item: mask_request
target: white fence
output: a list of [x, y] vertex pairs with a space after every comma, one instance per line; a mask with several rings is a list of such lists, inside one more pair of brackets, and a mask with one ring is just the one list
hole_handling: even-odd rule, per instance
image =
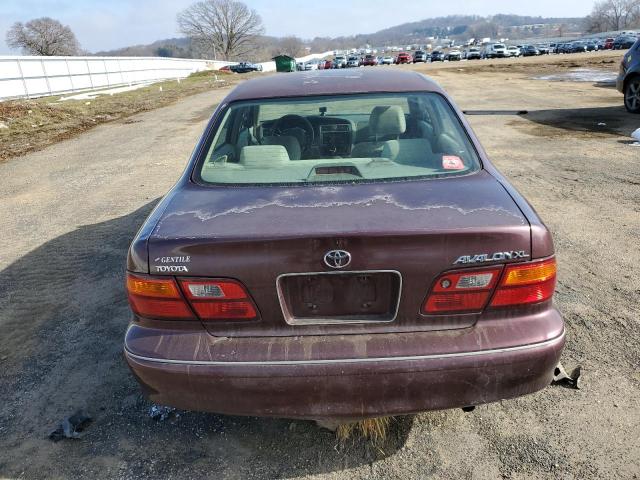
[[[217, 69], [235, 62], [149, 57], [80, 57], [0, 56], [0, 100], [15, 98], [28, 98], [108, 88], [162, 80], [184, 78], [195, 72], [210, 69]], [[305, 61], [327, 57], [331, 52], [321, 54], [313, 54], [296, 60]], [[264, 72], [275, 71], [275, 61], [262, 63]]]
[[158, 80], [183, 78], [195, 72], [207, 69], [219, 68], [216, 63], [203, 60], [193, 60], [162, 58], [134, 57], [52, 57], [27, 56], [0, 56], [0, 99], [28, 97], [27, 98], [127, 85]]

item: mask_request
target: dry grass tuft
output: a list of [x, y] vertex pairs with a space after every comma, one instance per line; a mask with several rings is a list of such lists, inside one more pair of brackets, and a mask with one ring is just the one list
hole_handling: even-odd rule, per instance
[[41, 149], [53, 143], [70, 138], [103, 123], [122, 119], [138, 113], [166, 106], [185, 97], [199, 93], [228, 87], [246, 78], [250, 78], [259, 74], [235, 75], [217, 71], [206, 71], [196, 73], [178, 82], [174, 80], [160, 82], [128, 92], [100, 95], [90, 100], [76, 100], [58, 101], [61, 95], [30, 99], [0, 101], [0, 161]]
[[336, 435], [339, 441], [343, 443], [356, 436], [369, 440], [375, 444], [381, 444], [387, 437], [392, 420], [392, 417], [382, 417], [380, 418], [365, 419], [357, 422], [339, 425], [336, 431]]

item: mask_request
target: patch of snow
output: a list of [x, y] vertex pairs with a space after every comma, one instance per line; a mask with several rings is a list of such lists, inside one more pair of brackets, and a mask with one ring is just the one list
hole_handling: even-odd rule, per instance
[[58, 101], [77, 100], [91, 100], [95, 98], [100, 95], [112, 95], [131, 91], [148, 86], [156, 82], [147, 82], [138, 84], [127, 86], [112, 88], [104, 90], [92, 91], [66, 96], [61, 97]]

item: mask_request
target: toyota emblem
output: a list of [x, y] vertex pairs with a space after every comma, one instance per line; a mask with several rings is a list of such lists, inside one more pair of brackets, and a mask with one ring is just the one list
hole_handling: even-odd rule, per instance
[[331, 250], [324, 255], [324, 261], [326, 265], [332, 268], [338, 269], [343, 268], [347, 266], [351, 263], [351, 254], [344, 250]]

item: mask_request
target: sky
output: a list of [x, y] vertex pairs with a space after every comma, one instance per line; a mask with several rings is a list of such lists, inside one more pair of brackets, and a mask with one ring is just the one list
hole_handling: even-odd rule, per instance
[[[501, 13], [551, 17], [580, 17], [589, 13], [594, 2], [590, 0], [542, 0], [519, 2], [497, 2], [493, 0], [405, 0], [401, 2], [390, 0], [243, 0], [246, 4], [257, 11], [262, 17], [267, 34], [277, 36], [296, 35], [303, 38], [312, 38], [316, 36], [336, 36], [369, 33], [403, 23], [433, 17], [457, 14], [468, 14], [487, 15]], [[46, 16], [54, 18], [71, 27], [83, 47], [91, 52], [113, 49], [138, 44], [146, 44], [161, 39], [180, 36], [176, 26], [176, 14], [196, 0], [0, 0], [0, 55], [19, 53], [9, 49], [5, 42], [6, 31], [15, 22]]]

